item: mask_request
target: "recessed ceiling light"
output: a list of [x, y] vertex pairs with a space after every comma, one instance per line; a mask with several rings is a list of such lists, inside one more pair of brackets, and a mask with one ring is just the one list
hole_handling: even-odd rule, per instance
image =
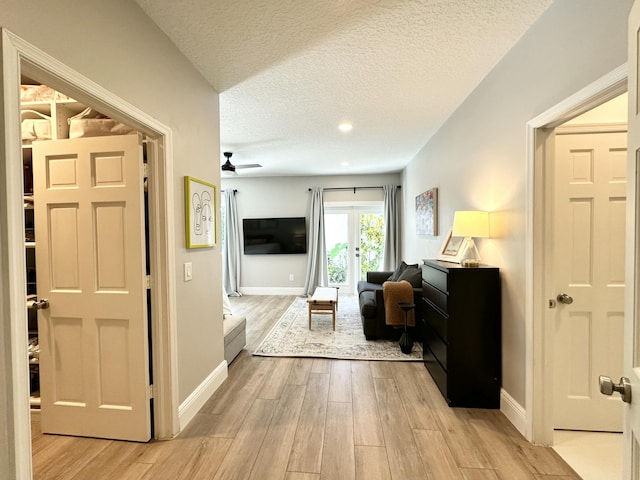
[[347, 161], [343, 161], [339, 164], [343, 167], [345, 167], [349, 166], [349, 162]]
[[352, 130], [353, 126], [351, 123], [345, 123], [347, 122], [340, 124], [338, 128], [343, 132], [348, 132]]

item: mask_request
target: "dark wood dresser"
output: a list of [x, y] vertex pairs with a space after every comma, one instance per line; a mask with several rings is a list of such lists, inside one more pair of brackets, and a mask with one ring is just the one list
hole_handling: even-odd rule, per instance
[[423, 287], [422, 311], [423, 355], [425, 365], [450, 406], [457, 407], [500, 408], [501, 371], [501, 298], [499, 268], [481, 265], [477, 268], [464, 268], [457, 264], [425, 259], [422, 267]]

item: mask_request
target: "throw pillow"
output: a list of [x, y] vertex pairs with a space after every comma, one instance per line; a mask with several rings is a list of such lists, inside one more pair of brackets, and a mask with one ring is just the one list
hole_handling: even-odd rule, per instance
[[411, 284], [413, 288], [420, 288], [422, 285], [422, 273], [421, 269], [417, 265], [410, 265], [403, 271], [398, 280], [398, 281], [405, 280]]
[[418, 264], [415, 264], [409, 265], [402, 261], [395, 271], [388, 279], [388, 281], [399, 281], [402, 274], [408, 267], [418, 267]]
[[401, 263], [392, 274], [388, 277], [387, 281], [398, 281], [398, 279], [404, 270], [407, 268], [407, 264], [403, 261]]

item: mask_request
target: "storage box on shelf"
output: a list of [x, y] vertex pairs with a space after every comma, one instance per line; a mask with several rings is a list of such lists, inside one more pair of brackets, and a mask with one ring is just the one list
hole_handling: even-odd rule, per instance
[[464, 268], [457, 264], [424, 259], [423, 272], [422, 326], [423, 334], [423, 356], [425, 365], [450, 406], [457, 407], [500, 408], [501, 371], [501, 301], [499, 269], [482, 265], [477, 268]]

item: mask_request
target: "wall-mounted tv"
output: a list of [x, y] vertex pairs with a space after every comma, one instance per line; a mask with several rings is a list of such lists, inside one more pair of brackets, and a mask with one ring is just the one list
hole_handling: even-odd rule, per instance
[[244, 255], [279, 254], [305, 254], [307, 251], [307, 245], [306, 224], [305, 217], [289, 217], [285, 218], [265, 218], [243, 219], [243, 229], [244, 251]]

